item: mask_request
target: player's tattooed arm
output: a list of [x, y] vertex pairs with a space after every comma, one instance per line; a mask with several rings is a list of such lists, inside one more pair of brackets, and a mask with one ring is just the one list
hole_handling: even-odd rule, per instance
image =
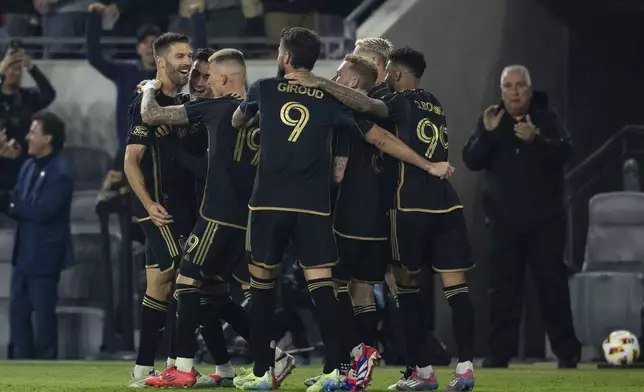
[[377, 99], [373, 99], [360, 92], [344, 86], [325, 78], [319, 77], [308, 71], [296, 71], [285, 76], [289, 83], [301, 85], [306, 87], [319, 88], [325, 90], [347, 106], [361, 113], [368, 113], [378, 117], [385, 118], [389, 117], [389, 111], [387, 105], [382, 101]]
[[141, 104], [141, 118], [146, 124], [153, 125], [160, 125], [165, 124], [170, 125], [189, 124], [189, 118], [185, 106], [181, 105], [169, 106], [164, 107], [160, 106], [156, 100], [155, 95], [156, 91], [152, 88], [144, 88]]
[[243, 126], [248, 123], [249, 119], [240, 108], [237, 108], [233, 114], [231, 123], [233, 127], [237, 128], [241, 128]]
[[406, 144], [394, 135], [375, 124], [369, 131], [364, 134], [365, 140], [372, 144], [385, 153], [393, 157], [410, 164], [416, 166], [434, 176], [444, 179], [449, 178], [455, 169], [447, 162], [431, 162], [422, 157], [414, 151]]
[[334, 156], [333, 165], [333, 169], [334, 181], [336, 184], [341, 182], [343, 180], [344, 174], [348, 161], [348, 157], [344, 157], [339, 156], [335, 157]]

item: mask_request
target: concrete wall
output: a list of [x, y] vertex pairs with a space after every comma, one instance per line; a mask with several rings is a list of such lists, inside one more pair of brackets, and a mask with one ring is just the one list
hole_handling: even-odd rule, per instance
[[[392, 24], [389, 17], [383, 16], [387, 29], [381, 34], [398, 46], [408, 45], [424, 52], [428, 65], [423, 81], [423, 87], [437, 96], [442, 103], [447, 115], [450, 140], [451, 160], [457, 169], [453, 182], [465, 206], [478, 268], [470, 274], [470, 290], [477, 314], [477, 355], [484, 355], [488, 327], [487, 307], [484, 216], [480, 200], [482, 177], [468, 171], [462, 163], [461, 150], [483, 110], [500, 99], [499, 79], [502, 68], [506, 65], [517, 63], [526, 65], [531, 71], [534, 88], [548, 93], [555, 108], [560, 112], [565, 112], [566, 88], [567, 28], [543, 9], [537, 0], [461, 0], [455, 1], [433, 0], [391, 0], [380, 10], [385, 16], [404, 10], [403, 15]], [[449, 308], [438, 285], [437, 290], [437, 334], [447, 342], [451, 343], [451, 317]], [[372, 20], [370, 29], [363, 29], [358, 33], [364, 35], [373, 34], [378, 24]], [[537, 345], [544, 346], [542, 340]]]

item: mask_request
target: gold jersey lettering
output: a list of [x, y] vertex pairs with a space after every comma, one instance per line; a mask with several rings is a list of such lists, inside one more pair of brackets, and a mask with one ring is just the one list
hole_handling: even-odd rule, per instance
[[319, 99], [323, 98], [324, 94], [321, 90], [314, 88], [310, 88], [303, 86], [291, 84], [283, 83], [279, 83], [276, 89], [280, 92], [283, 92], [303, 95], [307, 95], [314, 98]]

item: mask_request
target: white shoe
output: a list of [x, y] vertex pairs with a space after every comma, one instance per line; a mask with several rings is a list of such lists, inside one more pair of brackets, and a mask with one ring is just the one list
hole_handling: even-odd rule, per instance
[[283, 352], [281, 356], [275, 359], [275, 367], [274, 371], [275, 379], [277, 386], [280, 386], [283, 381], [290, 375], [292, 371], [296, 366], [296, 362], [295, 358], [291, 355], [287, 353]]

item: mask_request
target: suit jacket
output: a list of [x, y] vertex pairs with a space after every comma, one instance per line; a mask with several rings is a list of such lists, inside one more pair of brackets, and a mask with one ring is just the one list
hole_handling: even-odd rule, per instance
[[[7, 214], [18, 222], [15, 239], [12, 261], [15, 268], [28, 275], [47, 275], [58, 274], [63, 269], [72, 265], [74, 261], [70, 222], [70, 212], [73, 189], [73, 181], [66, 162], [61, 156], [54, 156], [41, 171], [38, 167], [33, 158], [27, 159], [22, 166], [12, 200]], [[36, 169], [40, 171], [32, 186], [32, 179]]]

